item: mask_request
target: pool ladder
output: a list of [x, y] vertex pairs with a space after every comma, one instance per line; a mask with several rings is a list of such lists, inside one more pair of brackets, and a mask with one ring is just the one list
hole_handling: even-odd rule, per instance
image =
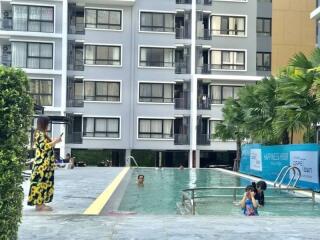
[[139, 168], [139, 167], [134, 157], [133, 156], [129, 156], [128, 158], [127, 156], [127, 160], [129, 163], [129, 167], [131, 167], [131, 159], [133, 161], [137, 168]]
[[[297, 183], [299, 180], [301, 176], [301, 172], [299, 168], [294, 166], [284, 166], [279, 173], [273, 184], [275, 188], [276, 187], [281, 188], [281, 186], [285, 178], [291, 170], [293, 171], [293, 175], [291, 176], [288, 185], [287, 183], [287, 188], [291, 188], [289, 187], [295, 188]], [[294, 180], [295, 178], [295, 180], [292, 186], [290, 186], [291, 182]], [[281, 181], [280, 179], [279, 183], [278, 181], [282, 175]], [[296, 176], [297, 173], [297, 178]], [[277, 185], [278, 183], [278, 187]]]

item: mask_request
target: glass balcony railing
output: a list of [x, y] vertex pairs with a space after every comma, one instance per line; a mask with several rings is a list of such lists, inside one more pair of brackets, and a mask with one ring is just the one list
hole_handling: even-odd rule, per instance
[[198, 134], [197, 137], [197, 145], [210, 145], [210, 141], [209, 134]]
[[192, 2], [192, 0], [176, 0], [176, 4], [191, 4]]
[[174, 134], [174, 144], [177, 145], [189, 145], [190, 143], [190, 139], [188, 134]]
[[84, 107], [84, 100], [82, 99], [68, 99], [67, 102], [67, 107]]
[[12, 19], [0, 19], [0, 29], [2, 30], [9, 31], [7, 30], [12, 30], [13, 28], [13, 24]]
[[84, 71], [84, 63], [83, 59], [75, 59], [74, 61], [68, 64], [68, 70], [79, 71]]
[[77, 144], [81, 144], [82, 142], [82, 132], [75, 132], [71, 133], [67, 133], [66, 138], [66, 143]]
[[6, 66], [10, 67], [12, 63], [11, 58], [11, 56], [1, 56], [0, 59], [0, 64]]
[[68, 29], [68, 33], [71, 34], [84, 34], [85, 32], [85, 24], [83, 23], [78, 23], [75, 25], [70, 25]]
[[185, 110], [190, 109], [190, 102], [187, 97], [183, 97], [185, 98], [176, 98], [174, 99], [175, 103], [175, 109]]
[[201, 29], [197, 31], [197, 39], [202, 40], [210, 40], [212, 39], [211, 34], [211, 33], [210, 29]]
[[211, 72], [211, 65], [209, 64], [204, 64], [202, 65], [201, 65], [196, 68], [196, 72], [199, 74], [210, 74]]
[[176, 35], [176, 39], [191, 39], [191, 35], [189, 30], [187, 28], [181, 27], [182, 28], [177, 28], [175, 29]]
[[197, 100], [199, 101], [197, 103], [198, 109], [207, 110], [211, 110], [211, 101], [212, 103], [211, 99], [210, 99], [206, 97], [204, 99], [203, 97]]
[[188, 74], [190, 73], [190, 69], [189, 64], [188, 64], [185, 62], [176, 62], [175, 65], [175, 73], [178, 74]]

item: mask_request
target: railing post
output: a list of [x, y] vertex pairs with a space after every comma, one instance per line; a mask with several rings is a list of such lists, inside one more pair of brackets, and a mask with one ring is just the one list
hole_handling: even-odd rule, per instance
[[233, 200], [235, 203], [236, 199], [236, 189], [234, 189], [233, 194]]
[[314, 206], [315, 203], [315, 193], [312, 189], [312, 202]]
[[195, 215], [195, 207], [194, 194], [194, 190], [192, 190], [191, 195], [192, 209], [192, 215]]

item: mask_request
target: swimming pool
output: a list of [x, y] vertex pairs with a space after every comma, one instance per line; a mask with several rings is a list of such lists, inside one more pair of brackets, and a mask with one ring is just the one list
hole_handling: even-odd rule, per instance
[[[251, 180], [229, 174], [213, 169], [184, 169], [184, 170], [168, 168], [163, 169], [145, 168], [131, 169], [130, 176], [125, 189], [120, 200], [116, 211], [121, 212], [129, 212], [139, 214], [170, 215], [175, 214], [183, 214], [184, 210], [181, 205], [182, 199], [182, 190], [189, 188], [202, 187], [210, 187], [217, 186], [221, 187], [240, 186], [245, 186], [251, 183]], [[266, 201], [265, 207], [259, 209], [259, 216], [320, 216], [320, 208], [319, 203], [313, 204], [310, 198], [297, 199], [292, 197], [291, 193], [267, 190], [265, 193]], [[242, 216], [241, 208], [235, 204], [240, 200], [243, 193], [242, 189], [237, 189], [237, 196], [236, 203], [232, 197], [234, 190], [226, 189], [216, 189], [218, 190], [202, 191], [196, 194], [196, 196], [213, 196], [209, 198], [201, 198], [196, 200], [196, 214], [201, 215], [221, 215]], [[145, 178], [144, 186], [137, 186], [136, 179], [139, 174], [143, 174]]]

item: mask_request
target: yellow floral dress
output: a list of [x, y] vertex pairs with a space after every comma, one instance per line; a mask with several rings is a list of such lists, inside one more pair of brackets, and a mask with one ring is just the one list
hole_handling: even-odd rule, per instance
[[35, 139], [36, 155], [35, 160], [33, 164], [32, 172], [30, 180], [30, 189], [28, 199], [28, 205], [40, 205], [51, 202], [53, 198], [54, 186], [54, 158], [55, 160], [53, 149], [49, 144], [49, 140], [46, 136], [44, 132], [36, 131], [35, 134]]

